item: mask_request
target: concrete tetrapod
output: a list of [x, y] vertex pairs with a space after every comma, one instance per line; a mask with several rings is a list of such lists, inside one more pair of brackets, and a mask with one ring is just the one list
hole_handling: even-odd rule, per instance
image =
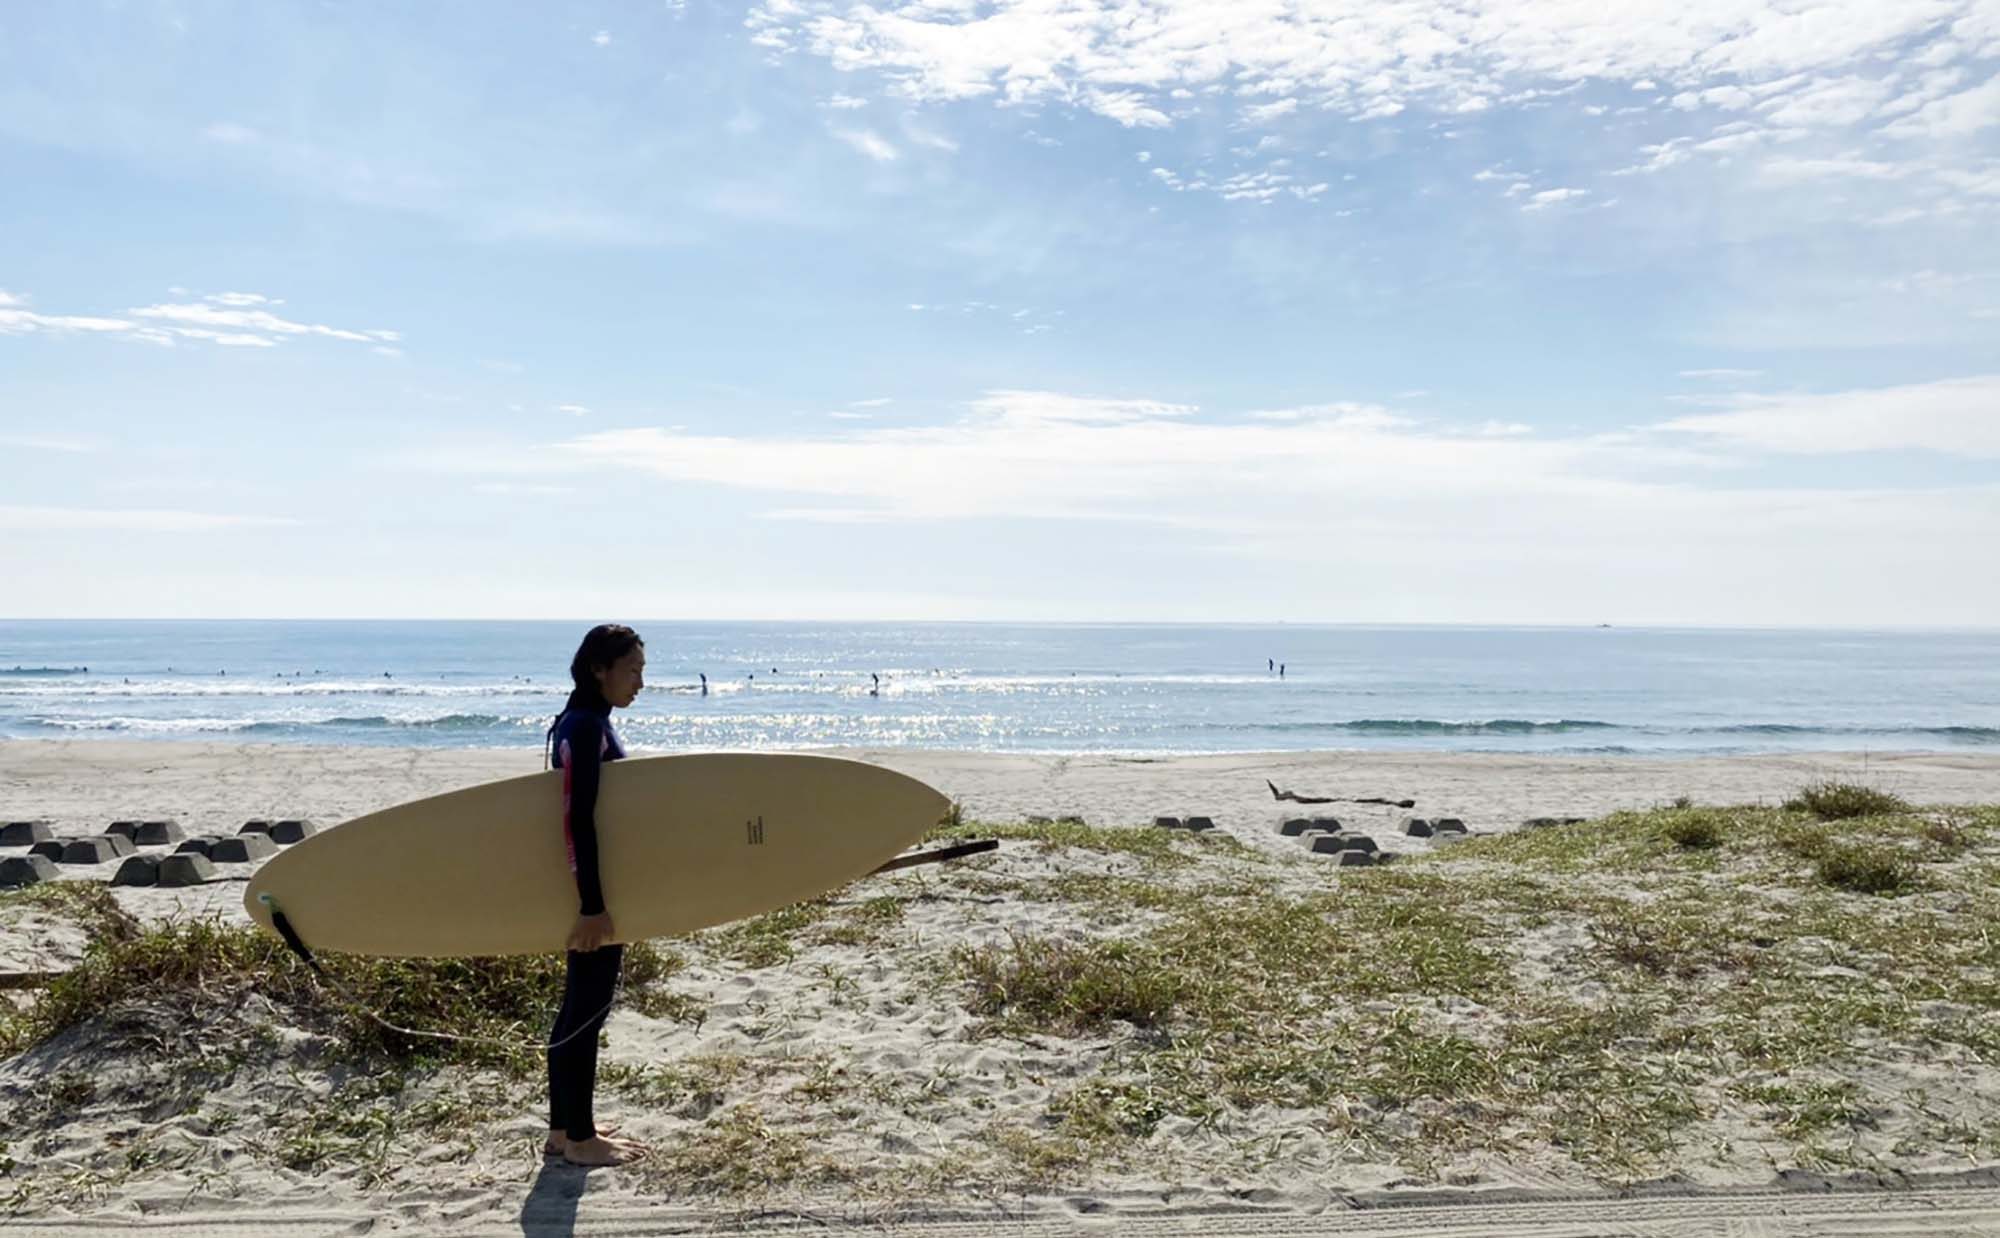
[[178, 823], [172, 820], [154, 820], [141, 823], [133, 837], [134, 843], [144, 846], [153, 846], [166, 845], [180, 842], [186, 837]]
[[112, 886], [148, 887], [158, 885], [161, 857], [150, 855], [134, 855], [124, 860], [111, 881]]
[[218, 840], [209, 849], [206, 858], [215, 863], [244, 863], [260, 861], [278, 853], [278, 846], [266, 836], [251, 834]]
[[54, 862], [44, 856], [32, 855], [12, 856], [0, 861], [0, 887], [23, 887], [56, 880], [60, 873]]
[[199, 885], [215, 879], [215, 869], [209, 860], [197, 854], [174, 854], [162, 858], [159, 864], [158, 881], [159, 886], [173, 888]]
[[12, 821], [0, 828], [0, 846], [27, 846], [52, 840], [53, 834], [47, 822], [38, 820]]

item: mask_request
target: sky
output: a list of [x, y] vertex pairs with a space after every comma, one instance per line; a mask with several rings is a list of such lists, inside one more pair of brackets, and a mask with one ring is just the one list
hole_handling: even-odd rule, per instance
[[1993, 626], [2000, 592], [2000, 0], [791, 0], [533, 4], [23, 0], [0, 7], [0, 616], [1164, 621]]

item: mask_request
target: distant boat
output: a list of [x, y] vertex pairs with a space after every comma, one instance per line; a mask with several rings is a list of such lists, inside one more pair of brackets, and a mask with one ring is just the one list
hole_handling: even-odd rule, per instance
[[1614, 626], [1608, 623], [1600, 623], [1595, 626], [1600, 629], [1608, 629]]
[[88, 674], [88, 667], [70, 667], [66, 668], [50, 667], [25, 667], [17, 665], [10, 671], [0, 671], [5, 674], [25, 676], [45, 675], [52, 676]]

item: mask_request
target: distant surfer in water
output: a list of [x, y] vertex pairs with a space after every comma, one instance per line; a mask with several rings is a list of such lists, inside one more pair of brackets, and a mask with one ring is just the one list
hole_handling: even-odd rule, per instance
[[599, 1031], [608, 1017], [622, 963], [623, 947], [611, 941], [616, 933], [600, 887], [595, 812], [602, 764], [626, 756], [610, 721], [611, 710], [630, 706], [643, 687], [644, 643], [633, 629], [620, 625], [598, 625], [586, 634], [571, 663], [573, 691], [548, 733], [551, 764], [564, 772], [564, 837], [579, 896], [579, 915], [569, 937], [564, 997], [548, 1042], [550, 1121], [545, 1153], [585, 1167], [624, 1164], [647, 1152], [645, 1146], [594, 1125], [593, 1100]]

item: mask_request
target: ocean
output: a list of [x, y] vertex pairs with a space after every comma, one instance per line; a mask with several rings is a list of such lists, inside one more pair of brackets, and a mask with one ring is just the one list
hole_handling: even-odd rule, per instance
[[[1336, 749], [1665, 754], [1840, 750], [2000, 749], [2000, 633], [1453, 627], [727, 623], [636, 622], [648, 645], [647, 691], [616, 722], [629, 746], [650, 751], [904, 746], [985, 751], [1183, 753]], [[567, 663], [587, 624], [554, 622], [0, 621], [0, 738], [216, 739], [435, 747], [537, 746], [567, 690]]]

